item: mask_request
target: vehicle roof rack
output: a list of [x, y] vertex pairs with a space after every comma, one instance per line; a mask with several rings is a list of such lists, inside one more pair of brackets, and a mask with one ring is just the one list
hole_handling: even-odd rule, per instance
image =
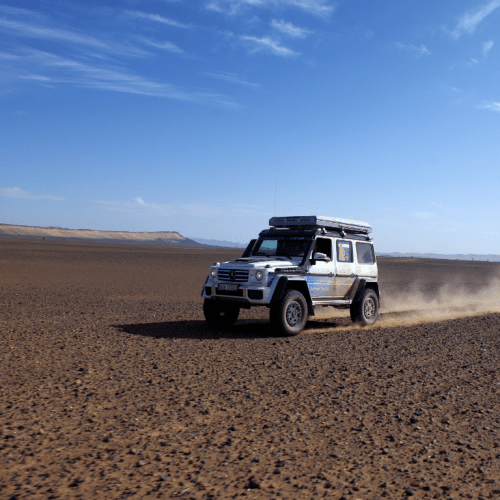
[[372, 231], [372, 227], [368, 224], [363, 222], [334, 217], [320, 216], [288, 216], [284, 217], [272, 217], [269, 221], [269, 226], [276, 228], [296, 228], [300, 227], [305, 228], [323, 228], [337, 230], [341, 232], [346, 231], [351, 233], [368, 234]]

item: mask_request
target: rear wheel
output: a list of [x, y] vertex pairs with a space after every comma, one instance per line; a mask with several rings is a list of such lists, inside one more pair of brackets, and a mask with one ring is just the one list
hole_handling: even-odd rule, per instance
[[308, 309], [307, 302], [303, 294], [296, 290], [290, 290], [285, 294], [283, 298], [278, 304], [271, 307], [270, 318], [272, 325], [278, 329], [283, 334], [289, 336], [294, 336], [299, 334], [305, 326], [308, 316]]
[[351, 318], [354, 323], [363, 326], [369, 326], [374, 324], [378, 318], [379, 310], [379, 302], [377, 294], [372, 289], [366, 289], [362, 295], [360, 300], [352, 304], [350, 312], [351, 312]]
[[213, 329], [221, 329], [223, 330], [231, 327], [236, 321], [239, 315], [240, 309], [239, 307], [231, 305], [221, 304], [213, 300], [209, 300], [205, 299], [203, 309], [206, 321]]

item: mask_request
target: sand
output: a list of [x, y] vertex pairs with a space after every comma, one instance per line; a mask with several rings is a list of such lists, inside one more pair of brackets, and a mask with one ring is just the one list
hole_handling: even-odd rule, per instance
[[[495, 288], [498, 264], [394, 259], [379, 259], [383, 309], [380, 321], [371, 329], [352, 328], [347, 313], [326, 310], [309, 322], [303, 334], [292, 338], [275, 337], [264, 309], [247, 310], [229, 332], [213, 332], [203, 320], [200, 293], [209, 264], [239, 255], [232, 250], [0, 240], [0, 499], [238, 498], [267, 499], [353, 498], [497, 498], [500, 494], [499, 382], [500, 316], [494, 299], [485, 310], [453, 310], [454, 318], [440, 317], [434, 304], [459, 292], [469, 302]], [[434, 317], [415, 317], [415, 312], [432, 305]]]

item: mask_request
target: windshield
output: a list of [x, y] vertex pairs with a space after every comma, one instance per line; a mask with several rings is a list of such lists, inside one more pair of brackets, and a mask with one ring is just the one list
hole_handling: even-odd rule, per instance
[[254, 256], [284, 257], [288, 258], [295, 257], [303, 258], [309, 247], [312, 239], [301, 237], [294, 237], [288, 236], [286, 237], [270, 236], [260, 238], [254, 248], [252, 254]]

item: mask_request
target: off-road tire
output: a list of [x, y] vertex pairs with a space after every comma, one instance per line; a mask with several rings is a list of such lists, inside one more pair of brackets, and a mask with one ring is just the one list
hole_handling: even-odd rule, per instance
[[231, 327], [238, 319], [240, 308], [236, 306], [220, 304], [213, 300], [204, 299], [203, 310], [205, 318], [210, 327], [217, 330], [225, 330]]
[[352, 321], [359, 326], [372, 326], [376, 321], [379, 314], [379, 302], [377, 294], [371, 289], [365, 289], [359, 301], [357, 301], [351, 305], [350, 313]]
[[308, 307], [307, 302], [303, 294], [296, 290], [289, 290], [278, 304], [271, 306], [270, 315], [271, 324], [277, 329], [280, 334], [288, 336], [294, 336], [299, 334], [304, 328], [308, 318]]

